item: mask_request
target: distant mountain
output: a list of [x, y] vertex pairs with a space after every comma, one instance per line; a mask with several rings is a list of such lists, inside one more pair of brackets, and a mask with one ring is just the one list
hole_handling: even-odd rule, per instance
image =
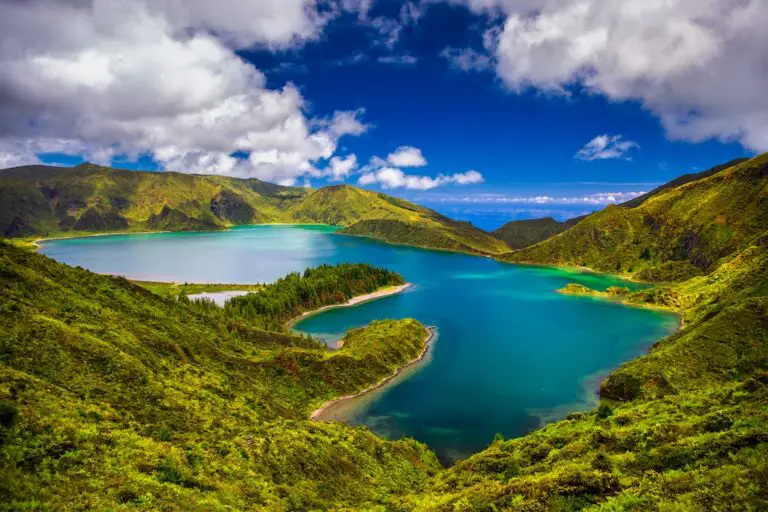
[[319, 223], [348, 227], [364, 221], [392, 221], [411, 229], [406, 237], [401, 230], [383, 229], [381, 224], [362, 224], [349, 229], [348, 233], [400, 243], [487, 254], [500, 254], [509, 250], [505, 244], [469, 224], [456, 222], [431, 210], [397, 198], [347, 185], [337, 185], [314, 190], [276, 185], [259, 180], [165, 172], [146, 172], [122, 170], [88, 164], [73, 167], [27, 166], [0, 171], [0, 234], [7, 237], [52, 236], [68, 233], [205, 230], [222, 229], [230, 226], [276, 222], [291, 223]]
[[271, 222], [282, 220], [282, 209], [307, 195], [305, 189], [279, 186], [254, 179], [238, 179], [216, 176], [203, 176], [166, 172], [159, 173], [122, 170], [88, 164], [71, 168], [36, 166], [22, 167], [0, 171], [0, 232], [6, 237], [55, 234], [69, 231], [88, 232], [134, 230], [181, 230], [214, 229], [236, 224]]
[[739, 161], [734, 165], [727, 164], [693, 180], [689, 176], [680, 178], [681, 186], [668, 185], [654, 192], [634, 207], [612, 206], [588, 216], [567, 231], [536, 245], [512, 253], [506, 257], [507, 261], [585, 266], [603, 271], [632, 274], [641, 279], [657, 281], [682, 280], [714, 269], [720, 260], [753, 243], [764, 232], [768, 222], [768, 153], [747, 161]]
[[534, 219], [512, 221], [505, 224], [493, 231], [492, 235], [503, 241], [513, 249], [521, 249], [536, 244], [568, 229], [585, 217], [581, 216], [562, 222], [560, 222], [550, 217]]
[[312, 193], [287, 210], [293, 222], [314, 222], [345, 226], [339, 233], [350, 235], [370, 237], [394, 243], [465, 252], [498, 255], [509, 251], [509, 247], [489, 234], [467, 223], [453, 220], [427, 208], [391, 196], [346, 185], [337, 185], [323, 188]]

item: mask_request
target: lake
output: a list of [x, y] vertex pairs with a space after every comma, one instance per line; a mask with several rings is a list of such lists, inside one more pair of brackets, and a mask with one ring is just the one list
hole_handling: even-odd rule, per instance
[[488, 258], [390, 245], [370, 240], [334, 234], [335, 228], [320, 226], [248, 226], [225, 231], [102, 236], [44, 242], [40, 252], [64, 263], [136, 279], [183, 282], [268, 283], [290, 272], [325, 263], [362, 262], [393, 269], [414, 285], [403, 293], [353, 307], [330, 310], [298, 323], [295, 328], [332, 342], [350, 328], [362, 326], [376, 319], [413, 317], [437, 329], [438, 335], [426, 360], [377, 391], [334, 411], [334, 417], [349, 424], [364, 424], [385, 438], [411, 436], [430, 445], [444, 462], [451, 463], [487, 447], [497, 432], [507, 437], [518, 436], [569, 413], [594, 407], [597, 402], [595, 391], [601, 379], [615, 367], [646, 352], [653, 342], [675, 331], [679, 320], [674, 314], [623, 306], [593, 298], [560, 295], [554, 291], [573, 281], [600, 290], [616, 284], [637, 287], [610, 276], [552, 268], [503, 264]]

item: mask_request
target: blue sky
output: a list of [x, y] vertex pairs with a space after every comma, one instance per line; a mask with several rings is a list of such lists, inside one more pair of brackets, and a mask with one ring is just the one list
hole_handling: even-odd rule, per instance
[[[317, 186], [342, 181], [406, 197], [490, 229], [509, 219], [551, 215], [562, 219], [627, 199], [673, 178], [765, 149], [761, 105], [756, 105], [757, 119], [734, 101], [723, 102], [724, 87], [713, 73], [697, 76], [708, 57], [713, 68], [734, 64], [721, 62], [731, 50], [726, 34], [719, 57], [705, 53], [707, 31], [695, 24], [720, 22], [671, 3], [643, 16], [677, 18], [702, 33], [689, 30], [681, 45], [678, 34], [657, 34], [647, 48], [635, 48], [646, 34], [595, 44], [594, 34], [620, 34], [643, 24], [623, 11], [605, 18], [618, 26], [593, 26], [597, 17], [616, 8], [600, 0], [589, 0], [591, 13], [580, 18], [573, 1], [532, 12], [526, 1], [462, 0], [440, 1], [348, 0], [313, 2], [305, 0], [266, 1], [249, 13], [233, 9], [231, 18], [190, 4], [186, 16], [139, 6], [130, 37], [125, 37], [117, 20], [111, 30], [92, 30], [92, 41], [62, 57], [36, 42], [42, 54], [32, 62], [19, 62], [40, 79], [73, 80], [70, 103], [83, 101], [80, 112], [64, 105], [56, 92], [43, 90], [34, 97], [20, 86], [14, 104], [32, 105], [21, 113], [0, 103], [0, 115], [24, 127], [19, 133], [0, 132], [0, 162], [26, 163], [30, 160], [69, 165], [88, 160], [129, 168], [253, 176], [272, 181]], [[5, 19], [34, 12], [41, 18], [74, 16], [104, 27], [99, 10], [50, 12], [50, 4], [33, 1]], [[30, 45], [35, 26], [13, 35], [20, 46]], [[763, 75], [749, 78], [745, 95], [759, 85]], [[567, 22], [557, 36], [540, 29]], [[176, 19], [189, 19], [187, 25], [172, 26]], [[222, 13], [237, 2], [222, 2]], [[570, 51], [588, 45], [589, 53]], [[744, 4], [762, 10], [758, 1]], [[656, 61], [643, 61], [654, 51]]]

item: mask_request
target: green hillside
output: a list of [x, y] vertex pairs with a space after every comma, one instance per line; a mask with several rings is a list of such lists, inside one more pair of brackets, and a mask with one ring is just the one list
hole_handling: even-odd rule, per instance
[[286, 278], [226, 308], [156, 295], [123, 279], [93, 274], [0, 242], [0, 478], [0, 510], [271, 510], [468, 511], [753, 511], [768, 510], [768, 203], [765, 199], [766, 155], [662, 192], [635, 208], [614, 207], [593, 215], [557, 237], [516, 253], [532, 263], [561, 262], [631, 266], [638, 275], [673, 273], [677, 281], [636, 292], [616, 289], [602, 295], [572, 285], [565, 290], [583, 295], [568, 300], [612, 300], [679, 311], [685, 324], [679, 332], [655, 344], [648, 354], [623, 365], [602, 383], [598, 410], [574, 414], [517, 439], [497, 439], [488, 448], [450, 468], [441, 468], [431, 450], [411, 440], [383, 441], [364, 428], [306, 421], [310, 412], [326, 400], [367, 387], [420, 354], [428, 331], [414, 320], [380, 321], [349, 333], [341, 351], [329, 351], [311, 339], [262, 330], [261, 326], [282, 326], [286, 316], [320, 304], [343, 302], [347, 295], [398, 282], [398, 275], [363, 265], [323, 267]]
[[393, 243], [464, 252], [498, 255], [509, 251], [509, 247], [489, 234], [467, 223], [455, 221], [424, 207], [391, 196], [346, 185], [325, 187], [312, 193], [288, 210], [295, 222], [315, 222], [346, 226], [339, 234], [369, 237]]
[[628, 274], [648, 281], [681, 281], [693, 276], [711, 272], [722, 259], [754, 243], [768, 224], [768, 153], [727, 168], [709, 176], [661, 191], [634, 208], [611, 206], [586, 218], [558, 236], [508, 255], [507, 260], [517, 262], [586, 266], [597, 270]]
[[420, 354], [428, 331], [414, 320], [382, 321], [350, 333], [342, 349], [332, 352], [312, 340], [254, 328], [248, 320], [215, 307], [159, 297], [125, 280], [71, 268], [0, 242], [0, 459], [0, 510], [148, 510], [308, 510], [332, 505], [353, 507], [378, 501], [383, 496], [400, 495], [439, 469], [435, 457], [414, 441], [383, 442], [364, 429], [306, 422], [309, 412], [328, 399], [370, 386]]
[[424, 235], [415, 240], [380, 230], [366, 232], [367, 225], [357, 226], [355, 234], [374, 237], [388, 241], [463, 251], [497, 254], [507, 251], [508, 247], [484, 232], [469, 225], [455, 222], [431, 210], [391, 196], [346, 185], [331, 186], [313, 191], [302, 188], [284, 187], [257, 180], [163, 172], [159, 173], [120, 170], [86, 164], [71, 168], [31, 166], [0, 171], [0, 234], [9, 237], [50, 236], [106, 232], [211, 230], [237, 225], [279, 222], [286, 223], [317, 223], [348, 227], [361, 221], [390, 220], [408, 223], [419, 228]]
[[0, 194], [4, 199], [0, 209], [0, 229], [5, 236], [55, 235], [65, 232], [86, 232], [140, 230], [186, 230], [223, 228], [229, 225], [278, 221], [285, 206], [302, 198], [306, 193], [303, 189], [277, 186], [254, 179], [242, 180], [216, 176], [201, 176], [178, 173], [160, 173], [129, 171], [86, 164], [71, 168], [32, 166], [0, 171]]
[[503, 241], [513, 249], [521, 249], [536, 244], [568, 229], [585, 217], [579, 217], [562, 222], [560, 222], [550, 217], [544, 218], [512, 221], [505, 224], [493, 231], [492, 235]]

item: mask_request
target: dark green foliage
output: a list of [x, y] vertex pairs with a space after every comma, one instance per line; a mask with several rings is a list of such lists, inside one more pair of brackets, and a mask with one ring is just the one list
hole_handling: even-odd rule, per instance
[[[222, 309], [158, 296], [124, 280], [72, 268], [0, 242], [0, 419], [0, 493], [3, 497], [1, 509], [116, 509], [122, 506], [171, 510], [275, 509], [373, 506], [383, 496], [396, 496], [422, 482], [439, 467], [433, 454], [414, 441], [385, 442], [364, 429], [306, 422], [309, 412], [328, 399], [369, 387], [420, 354], [428, 331], [414, 320], [378, 322], [349, 334], [342, 350], [332, 352], [310, 339], [259, 330], [243, 318], [233, 318]], [[319, 274], [329, 276], [333, 269], [322, 269]]]
[[265, 300], [230, 310], [157, 296], [124, 280], [91, 274], [0, 243], [0, 480], [1, 509], [196, 510], [557, 511], [768, 510], [768, 221], [764, 189], [768, 172], [764, 156], [725, 171], [662, 191], [633, 208], [615, 207], [589, 217], [559, 236], [522, 252], [534, 262], [558, 261], [646, 270], [672, 283], [635, 292], [619, 288], [598, 292], [569, 284], [563, 291], [680, 311], [686, 324], [681, 331], [657, 343], [648, 354], [622, 366], [601, 384], [601, 405], [596, 411], [574, 414], [517, 439], [496, 439], [487, 449], [443, 471], [432, 453], [414, 441], [383, 442], [364, 429], [306, 422], [307, 413], [327, 399], [365, 388], [421, 353], [427, 330], [413, 320], [377, 322], [348, 334], [343, 349], [332, 353], [311, 340], [257, 328], [261, 325], [279, 326], [292, 313], [344, 298], [334, 294], [350, 278], [365, 290], [388, 274], [366, 266], [322, 267], [314, 276], [294, 275], [261, 291]]
[[493, 235], [503, 241], [513, 249], [521, 249], [536, 244], [568, 229], [576, 223], [571, 221], [563, 222], [559, 222], [549, 216], [545, 218], [513, 221], [505, 224], [492, 232]]
[[324, 265], [306, 270], [302, 273], [292, 273], [276, 281], [259, 292], [231, 299], [227, 303], [224, 309], [232, 318], [243, 318], [256, 325], [269, 330], [281, 330], [287, 321], [311, 310], [326, 306], [343, 304], [353, 297], [370, 293], [385, 287], [403, 285], [402, 277], [393, 272], [363, 264], [341, 264], [336, 266]]
[[15, 423], [18, 417], [18, 409], [14, 405], [9, 403], [4, 402], [0, 404], [0, 427], [8, 428], [12, 427]]

